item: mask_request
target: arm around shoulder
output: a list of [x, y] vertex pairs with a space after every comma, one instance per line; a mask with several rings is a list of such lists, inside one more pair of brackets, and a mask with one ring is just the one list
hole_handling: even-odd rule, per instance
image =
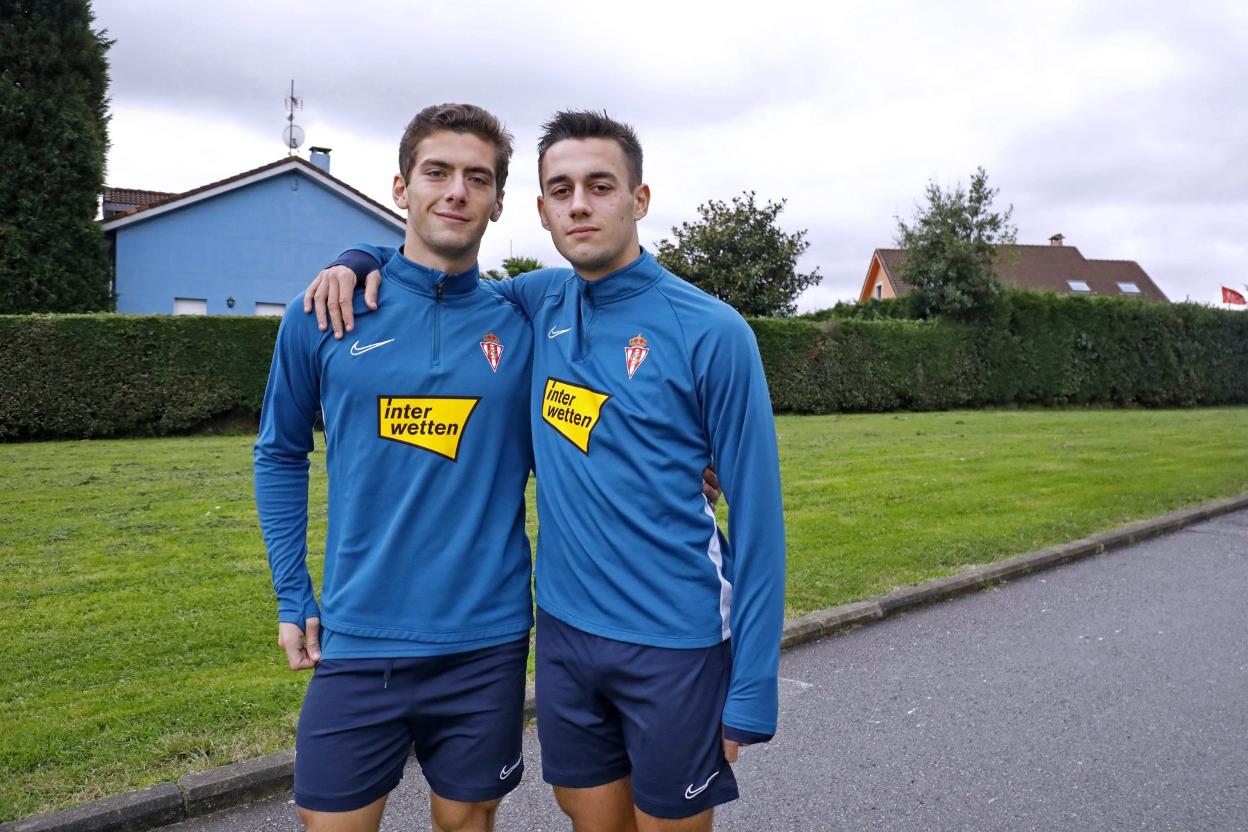
[[378, 297], [381, 279], [379, 270], [398, 250], [393, 248], [372, 246], [368, 244], [357, 244], [357, 247], [345, 251], [333, 262], [320, 271], [305, 291], [303, 309], [306, 314], [315, 311], [319, 330], [323, 332], [332, 326], [335, 338], [340, 339], [354, 327], [353, 297], [357, 288], [365, 288], [364, 300], [369, 309], [377, 310], [379, 304]]
[[573, 275], [569, 269], [545, 268], [522, 274], [516, 277], [482, 281], [482, 285], [516, 307], [525, 317], [532, 319], [543, 301], [548, 297], [557, 292], [559, 286]]

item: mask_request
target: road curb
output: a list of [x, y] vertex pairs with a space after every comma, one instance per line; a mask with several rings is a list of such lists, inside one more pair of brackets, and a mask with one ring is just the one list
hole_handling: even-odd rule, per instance
[[95, 801], [59, 813], [35, 816], [0, 826], [0, 832], [139, 832], [172, 823], [185, 818], [181, 792], [174, 783], [164, 783], [145, 789], [129, 792]]
[[1107, 532], [988, 564], [970, 566], [955, 574], [900, 588], [873, 598], [811, 613], [801, 618], [787, 621], [782, 636], [782, 650], [822, 638], [852, 626], [888, 617], [898, 612], [976, 591], [1001, 581], [1013, 579], [1069, 562], [1104, 553], [1187, 527], [1195, 523], [1248, 507], [1248, 493], [1182, 510], [1149, 520], [1138, 522]]
[[294, 753], [292, 749], [188, 775], [178, 780], [177, 784], [182, 800], [185, 817], [197, 817], [293, 788]]
[[[1248, 507], [1248, 493], [1135, 523], [1104, 533], [989, 564], [970, 566], [955, 574], [904, 587], [876, 597], [817, 611], [785, 622], [781, 643], [783, 650], [833, 635], [857, 625], [867, 624], [916, 607], [948, 599], [1004, 581], [1117, 549], [1190, 526], [1196, 523]], [[0, 824], [0, 832], [140, 832], [233, 807], [292, 789], [294, 752], [289, 750], [190, 774], [176, 781], [95, 801], [64, 811]], [[525, 718], [532, 718], [536, 714], [533, 684], [526, 687]]]

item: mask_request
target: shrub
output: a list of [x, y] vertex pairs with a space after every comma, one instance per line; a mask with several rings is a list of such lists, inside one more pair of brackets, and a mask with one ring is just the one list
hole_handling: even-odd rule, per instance
[[5, 345], [0, 368], [0, 439], [19, 439], [160, 434], [193, 430], [230, 414], [258, 415], [278, 324], [275, 318], [134, 316], [106, 315], [0, 316], [0, 342]]
[[846, 320], [821, 323], [799, 320], [755, 319], [750, 322], [758, 338], [775, 410], [815, 413], [842, 411], [873, 412], [901, 409], [927, 410], [971, 406], [983, 399], [976, 348], [976, 330], [961, 325], [897, 320], [862, 321]]
[[1248, 315], [1189, 304], [1157, 304], [1136, 299], [1096, 298], [1015, 291], [1005, 294], [985, 322], [974, 325], [941, 320], [908, 321], [906, 299], [841, 306], [792, 321], [754, 320], [776, 410], [799, 412], [921, 410], [989, 405], [1049, 405], [1182, 406], [1248, 403]]
[[[878, 308], [883, 317], [830, 314], [824, 320], [763, 318], [750, 320], [759, 343], [775, 410], [800, 413], [869, 412], [1019, 405], [1092, 405], [1168, 407], [1248, 403], [1248, 315], [1181, 303], [1170, 305], [1131, 300], [1013, 292], [1003, 297], [990, 322], [976, 325], [939, 320], [918, 321], [887, 317], [900, 311], [900, 304]], [[278, 323], [274, 318], [94, 315], [0, 316], [0, 440], [161, 434], [201, 430], [226, 417], [258, 418]]]

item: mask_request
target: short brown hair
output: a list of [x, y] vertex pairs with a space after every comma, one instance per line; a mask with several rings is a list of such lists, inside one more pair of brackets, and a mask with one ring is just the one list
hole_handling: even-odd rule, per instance
[[408, 181], [415, 158], [416, 149], [420, 141], [432, 133], [441, 130], [470, 134], [495, 145], [495, 164], [494, 168], [496, 191], [502, 192], [508, 175], [509, 163], [513, 151], [512, 144], [513, 137], [498, 118], [481, 107], [469, 104], [444, 103], [427, 107], [416, 114], [406, 127], [399, 146], [399, 165], [404, 181]]
[[623, 151], [629, 168], [629, 188], [635, 190], [642, 182], [643, 153], [637, 135], [631, 126], [612, 119], [605, 112], [566, 110], [558, 112], [544, 124], [538, 144], [539, 180], [542, 162], [547, 151], [555, 144], [563, 140], [601, 138], [615, 141]]

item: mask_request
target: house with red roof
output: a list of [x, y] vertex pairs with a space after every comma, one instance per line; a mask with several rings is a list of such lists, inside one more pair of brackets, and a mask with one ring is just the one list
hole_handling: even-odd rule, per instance
[[107, 188], [103, 195], [102, 227], [112, 253], [117, 312], [139, 314], [195, 314], [280, 315], [291, 300], [302, 294], [309, 280], [341, 251], [362, 240], [400, 246], [405, 232], [405, 219], [329, 173], [329, 149], [311, 147], [311, 161], [292, 156], [180, 194], [123, 188]]
[[[1165, 303], [1169, 302], [1167, 297], [1136, 261], [1088, 259], [1075, 246], [1065, 245], [1061, 233], [1050, 238], [1050, 245], [1000, 245], [995, 248], [994, 271], [1003, 283], [1020, 288], [1066, 294], [1140, 298]], [[914, 288], [900, 279], [907, 252], [900, 249], [875, 249], [859, 297], [860, 304], [875, 299], [886, 299], [908, 294]]]

